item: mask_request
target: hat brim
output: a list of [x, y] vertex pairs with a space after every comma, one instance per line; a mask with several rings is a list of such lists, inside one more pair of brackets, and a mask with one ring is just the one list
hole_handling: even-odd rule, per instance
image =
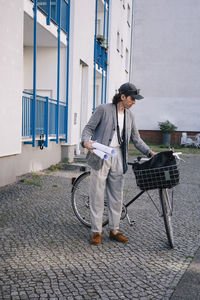
[[137, 94], [137, 95], [133, 93], [134, 94], [130, 94], [131, 97], [136, 100], [141, 100], [145, 98], [141, 95]]

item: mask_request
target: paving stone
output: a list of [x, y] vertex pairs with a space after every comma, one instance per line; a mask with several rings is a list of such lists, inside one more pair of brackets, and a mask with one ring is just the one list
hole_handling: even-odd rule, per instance
[[[173, 224], [175, 241], [175, 247], [172, 251], [168, 245], [163, 220], [159, 215], [145, 192], [129, 209], [129, 217], [135, 220], [134, 226], [130, 227], [126, 219], [122, 221], [120, 230], [126, 233], [129, 238], [129, 242], [126, 246], [109, 241], [108, 228], [104, 228], [103, 241], [99, 247], [90, 246], [90, 230], [82, 225], [74, 215], [71, 205], [71, 182], [72, 172], [38, 173], [39, 177], [29, 173], [23, 178], [37, 182], [38, 186], [30, 185], [22, 181], [0, 188], [0, 251], [1, 255], [0, 266], [0, 299], [43, 299], [78, 299], [145, 299], [155, 299], [169, 300], [178, 283], [190, 264], [196, 251], [200, 246], [200, 224], [199, 215], [200, 205], [199, 200], [200, 188], [198, 176], [200, 168], [200, 156], [185, 156], [181, 171], [181, 184], [175, 189], [174, 202]], [[131, 168], [125, 176], [125, 201], [138, 191]], [[148, 192], [159, 205], [157, 190]]]

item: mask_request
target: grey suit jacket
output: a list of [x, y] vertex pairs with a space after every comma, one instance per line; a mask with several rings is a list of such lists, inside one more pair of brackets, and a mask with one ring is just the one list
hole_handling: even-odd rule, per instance
[[[108, 146], [110, 145], [114, 132], [117, 128], [116, 109], [115, 105], [110, 103], [111, 104], [103, 104], [98, 106], [87, 124], [84, 128], [82, 133], [81, 144], [85, 141], [93, 140]], [[135, 147], [141, 152], [147, 156], [151, 150], [143, 141], [140, 137], [139, 133], [136, 127], [133, 113], [129, 110], [126, 110], [125, 137], [125, 146], [122, 151], [123, 155], [123, 166], [124, 174], [127, 170], [128, 166], [127, 168], [128, 148], [130, 139], [131, 139]], [[87, 157], [87, 162], [93, 169], [98, 170], [102, 167], [103, 160], [97, 156], [93, 153], [88, 152]]]

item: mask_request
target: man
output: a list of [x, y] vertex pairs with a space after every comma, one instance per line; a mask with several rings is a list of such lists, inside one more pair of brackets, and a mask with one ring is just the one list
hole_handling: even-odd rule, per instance
[[[144, 154], [150, 157], [155, 154], [141, 139], [135, 125], [134, 117], [131, 111], [129, 110], [131, 106], [135, 104], [137, 100], [143, 99], [136, 87], [130, 83], [125, 83], [119, 88], [118, 92], [113, 98], [113, 103], [99, 105], [82, 132], [82, 146], [88, 149], [87, 162], [91, 168], [90, 183], [90, 202], [91, 228], [93, 235], [91, 241], [92, 244], [97, 245], [101, 244], [102, 236], [102, 219], [104, 208], [104, 191], [106, 187], [108, 206], [108, 211], [110, 234], [110, 239], [113, 240], [124, 243], [128, 242], [128, 238], [118, 231], [122, 209], [123, 197], [123, 189], [124, 175], [128, 169], [127, 164], [128, 150], [129, 140], [131, 139], [135, 147]], [[117, 155], [106, 160], [103, 160], [93, 153], [93, 141], [115, 148]]]

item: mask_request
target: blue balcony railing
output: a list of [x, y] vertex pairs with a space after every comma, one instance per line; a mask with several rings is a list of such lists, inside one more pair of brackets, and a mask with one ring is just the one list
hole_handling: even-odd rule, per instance
[[[38, 0], [37, 3], [38, 3], [37, 6], [41, 11], [55, 23], [58, 25], [59, 24], [58, 20], [59, 16], [58, 11], [58, 6], [59, 8], [58, 1], [60, 0]], [[66, 32], [68, 33], [69, 30], [67, 21], [69, 17], [69, 5], [67, 0], [61, 0], [61, 29]], [[32, 0], [31, 0], [32, 2], [34, 1]]]
[[97, 40], [95, 44], [96, 48], [95, 54], [96, 53], [95, 61], [99, 66], [100, 67], [104, 69], [105, 71], [107, 67], [107, 48], [104, 47], [106, 46], [102, 46]]
[[[38, 137], [43, 134], [44, 134], [46, 142], [46, 147], [48, 143], [48, 137], [55, 137], [56, 135], [57, 119], [57, 115], [59, 115], [58, 125], [59, 127], [59, 136], [62, 136], [66, 134], [66, 106], [65, 102], [59, 101], [59, 114], [57, 114], [57, 100], [52, 99], [47, 97], [36, 95], [35, 131], [35, 136]], [[24, 92], [24, 95], [22, 97], [22, 138], [32, 138], [33, 134], [33, 95], [30, 93]]]

